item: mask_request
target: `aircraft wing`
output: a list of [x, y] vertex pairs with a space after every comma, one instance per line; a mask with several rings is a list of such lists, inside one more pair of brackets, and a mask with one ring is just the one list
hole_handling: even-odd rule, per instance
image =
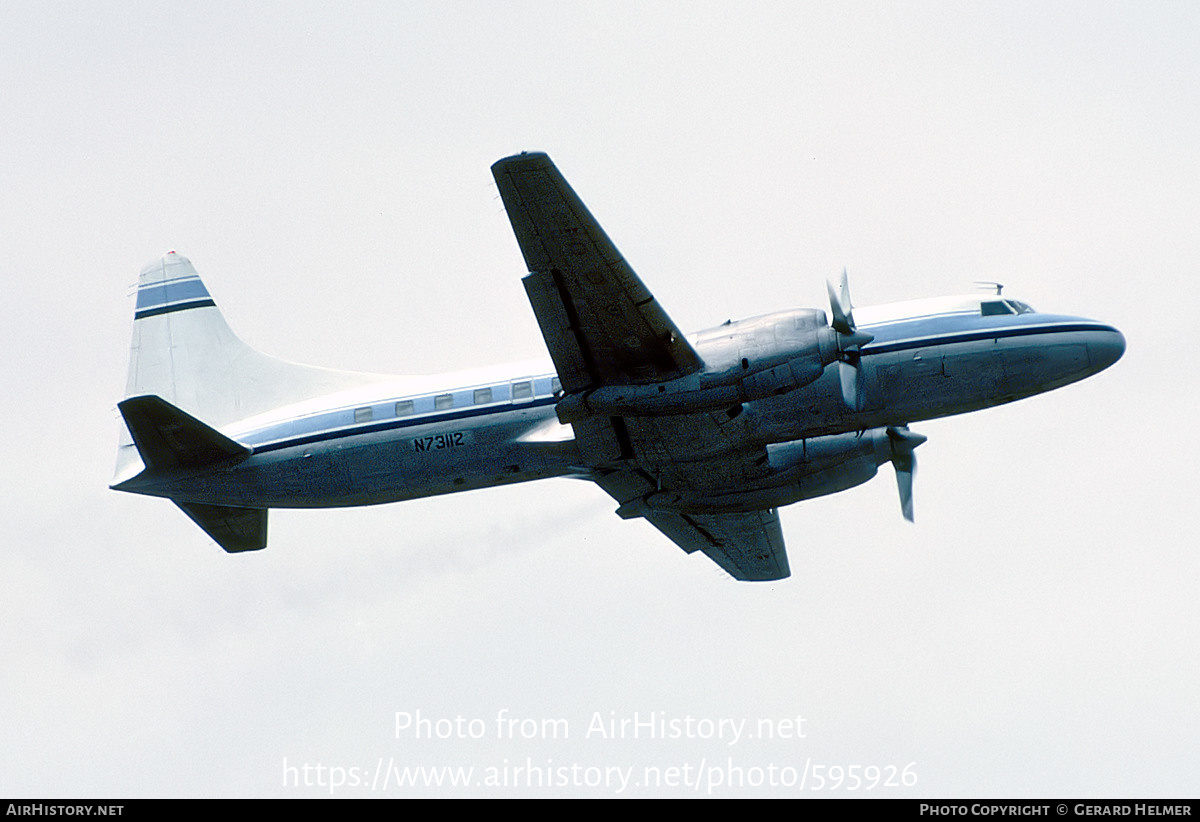
[[737, 580], [746, 581], [769, 581], [787, 578], [790, 573], [780, 522], [776, 510], [729, 513], [702, 513], [651, 512], [644, 517], [686, 552], [701, 551]]
[[[655, 300], [548, 157], [538, 152], [501, 159], [491, 168], [530, 274], [522, 280], [565, 392], [569, 394], [608, 385], [642, 385], [673, 380], [704, 368], [702, 359]], [[572, 422], [580, 454], [596, 482], [619, 503], [618, 513], [624, 518], [643, 517], [689, 554], [700, 550], [738, 580], [773, 580], [790, 575], [778, 516], [774, 510], [721, 513], [675, 504], [679, 499], [702, 497], [761, 477], [766, 459], [765, 449], [747, 444], [746, 418], [717, 412], [659, 417], [585, 417]], [[646, 501], [655, 496], [670, 498], [665, 507], [651, 506]]]
[[[766, 581], [788, 578], [790, 570], [778, 515], [774, 509], [742, 511], [705, 511], [684, 505], [680, 511], [656, 506], [647, 500], [683, 501], [689, 497], [700, 498], [738, 484], [752, 490], [764, 477], [765, 449], [745, 444], [748, 421], [715, 412], [656, 418], [631, 418], [613, 422], [621, 431], [619, 437], [632, 457], [600, 467], [593, 478], [608, 494], [621, 503], [617, 513], [624, 518], [643, 517], [687, 553], [702, 552], [737, 580]], [[598, 435], [598, 431], [576, 424], [577, 439], [583, 451]]]
[[499, 160], [491, 169], [530, 273], [523, 282], [566, 394], [610, 384], [648, 384], [682, 377], [702, 367], [702, 360], [628, 264], [546, 154], [528, 153]]

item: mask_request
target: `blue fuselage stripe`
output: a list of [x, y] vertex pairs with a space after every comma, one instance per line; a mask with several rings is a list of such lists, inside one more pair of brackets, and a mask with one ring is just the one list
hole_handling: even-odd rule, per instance
[[[341, 426], [288, 437], [251, 446], [255, 453], [271, 452], [299, 446], [385, 431], [404, 429], [554, 405], [559, 399], [553, 396], [542, 396], [529, 401], [508, 404], [460, 408], [438, 413], [407, 416], [349, 426]], [[861, 356], [881, 354], [984, 340], [1087, 331], [1116, 332], [1112, 327], [1097, 323], [1077, 322], [1058, 323], [948, 331], [865, 345]], [[192, 306], [187, 304], [182, 306], [171, 306], [152, 310], [157, 313]], [[387, 399], [388, 404], [406, 398]], [[252, 434], [241, 441], [254, 440]]]
[[894, 352], [990, 339], [1009, 338], [1036, 335], [1066, 333], [1084, 331], [1105, 331], [1117, 333], [1115, 328], [1095, 323], [1062, 324], [1001, 328], [957, 332], [913, 338], [878, 344], [869, 344], [863, 347], [862, 356]]
[[494, 406], [460, 409], [438, 414], [398, 418], [346, 428], [327, 430], [253, 446], [254, 453], [262, 453], [320, 442], [378, 432], [426, 425], [547, 406], [557, 403], [557, 397], [545, 397], [526, 402]]

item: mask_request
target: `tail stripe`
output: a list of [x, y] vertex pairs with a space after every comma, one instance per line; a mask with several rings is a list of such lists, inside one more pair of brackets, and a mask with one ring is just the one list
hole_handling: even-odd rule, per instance
[[143, 319], [149, 317], [195, 308], [208, 307], [215, 307], [215, 303], [211, 298], [194, 301], [161, 306], [152, 309], [140, 310], [135, 313], [135, 320]]
[[192, 308], [216, 306], [198, 275], [192, 275], [163, 282], [143, 284], [139, 287], [135, 311], [135, 320]]

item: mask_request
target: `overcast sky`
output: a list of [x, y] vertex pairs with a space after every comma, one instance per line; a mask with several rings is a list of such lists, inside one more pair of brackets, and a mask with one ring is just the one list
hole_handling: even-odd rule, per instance
[[[0, 796], [616, 795], [631, 768], [625, 795], [860, 795], [832, 769], [875, 766], [917, 782], [868, 792], [902, 796], [1194, 796], [1200, 759], [1199, 560], [1194, 530], [1200, 225], [1200, 9], [1193, 3], [1002, 3], [5, 3], [0, 38], [0, 336], [5, 352], [0, 414], [10, 442], [0, 482]], [[558, 480], [374, 508], [272, 513], [267, 551], [229, 557], [169, 502], [110, 492], [137, 270], [170, 248], [190, 257], [233, 326], [252, 345], [290, 359], [355, 370], [429, 374], [545, 354], [519, 279], [525, 270], [488, 166], [521, 149], [548, 151], [669, 314], [687, 330], [791, 306], [825, 307], [824, 279], [848, 268], [857, 304], [968, 291], [974, 279], [998, 280], [1038, 309], [1106, 320], [1127, 335], [1125, 359], [1091, 380], [1006, 407], [922, 425], [915, 526], [903, 521], [890, 468], [862, 487], [781, 512], [794, 576], [781, 584], [736, 584], [702, 556], [687, 557], [644, 522], [618, 520], [612, 499], [585, 482]], [[371, 786], [378, 768], [473, 767], [468, 788]], [[680, 738], [605, 738], [592, 723], [636, 718], [676, 723]], [[478, 722], [435, 740], [396, 727], [396, 715]], [[807, 770], [806, 786], [714, 785], [716, 778], [795, 780]], [[525, 721], [534, 738], [503, 739], [499, 715]], [[568, 784], [527, 788], [530, 764]], [[694, 783], [645, 785], [647, 766]]]

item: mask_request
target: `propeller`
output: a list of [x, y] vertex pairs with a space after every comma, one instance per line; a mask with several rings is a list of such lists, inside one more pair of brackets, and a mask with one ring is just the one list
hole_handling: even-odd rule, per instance
[[916, 461], [914, 449], [927, 440], [926, 436], [910, 431], [907, 426], [889, 426], [886, 431], [891, 451], [891, 458], [896, 474], [899, 491], [902, 514], [906, 520], [913, 522], [913, 478], [916, 468]]
[[843, 268], [838, 289], [827, 279], [827, 288], [831, 309], [831, 327], [837, 332], [838, 356], [838, 369], [843, 401], [852, 410], [861, 410], [862, 402], [860, 358], [861, 347], [874, 339], [873, 334], [857, 331], [853, 318], [847, 272]]

